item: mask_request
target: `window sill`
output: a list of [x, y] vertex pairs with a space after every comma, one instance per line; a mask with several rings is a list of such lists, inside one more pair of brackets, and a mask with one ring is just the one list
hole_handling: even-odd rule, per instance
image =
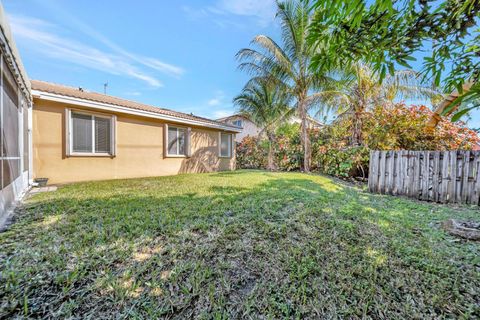
[[168, 154], [164, 157], [169, 158], [187, 158], [187, 156], [185, 155], [172, 155]]
[[113, 158], [116, 156], [106, 153], [73, 153], [67, 156], [68, 157], [104, 157]]
[[226, 159], [231, 159], [234, 157], [230, 156], [219, 156], [219, 158]]

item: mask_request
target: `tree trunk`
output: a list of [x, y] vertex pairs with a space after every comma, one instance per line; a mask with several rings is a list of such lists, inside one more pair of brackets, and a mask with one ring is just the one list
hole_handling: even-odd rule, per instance
[[[426, 130], [431, 133], [436, 128], [438, 124], [442, 119], [442, 115], [444, 112], [459, 95], [458, 91], [454, 91], [443, 100], [435, 109], [426, 125]], [[471, 88], [474, 82], [469, 81], [463, 85], [463, 94], [467, 93]], [[458, 109], [460, 105], [459, 104], [453, 108], [448, 112], [447, 116], [454, 112]]]
[[307, 112], [305, 104], [304, 99], [299, 100], [299, 115], [301, 119], [301, 141], [304, 153], [304, 157], [303, 170], [306, 172], [310, 172], [311, 164], [311, 144], [308, 133], [308, 125]]
[[362, 113], [357, 111], [354, 113], [353, 123], [352, 146], [359, 146], [363, 144], [363, 140], [362, 129], [363, 124]]
[[268, 160], [267, 166], [267, 170], [274, 171], [277, 169], [275, 162], [274, 155], [274, 146], [275, 138], [273, 134], [268, 132], [267, 131], [267, 136], [269, 141]]

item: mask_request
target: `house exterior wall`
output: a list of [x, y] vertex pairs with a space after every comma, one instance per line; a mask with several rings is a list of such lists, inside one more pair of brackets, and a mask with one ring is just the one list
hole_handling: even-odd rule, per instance
[[[164, 155], [164, 146], [165, 122], [161, 120], [116, 113], [116, 153], [115, 157], [73, 156], [66, 156], [65, 109], [70, 108], [89, 111], [88, 109], [34, 98], [33, 119], [33, 146], [34, 178], [49, 178], [49, 184], [55, 184], [84, 181], [172, 175], [180, 173], [194, 173], [209, 172], [235, 169], [235, 151], [233, 147], [231, 158], [219, 158], [219, 130], [197, 127], [191, 127], [191, 157], [171, 158]], [[168, 125], [176, 125], [169, 122]]]
[[236, 134], [235, 142], [241, 142], [246, 136], [256, 137], [260, 134], [261, 130], [256, 124], [249, 120], [243, 117], [239, 116], [233, 116], [224, 120], [225, 123], [233, 125], [234, 121], [239, 120], [243, 121], [242, 122], [242, 126], [243, 128], [241, 133]]

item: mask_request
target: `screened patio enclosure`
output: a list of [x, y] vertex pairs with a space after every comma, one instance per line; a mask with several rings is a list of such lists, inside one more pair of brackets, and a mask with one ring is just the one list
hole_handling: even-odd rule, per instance
[[29, 83], [18, 55], [3, 9], [0, 4], [0, 112], [0, 225], [5, 215], [6, 211], [11, 208], [12, 204], [22, 196], [30, 184], [31, 162], [30, 158], [31, 142], [31, 108], [32, 102]]

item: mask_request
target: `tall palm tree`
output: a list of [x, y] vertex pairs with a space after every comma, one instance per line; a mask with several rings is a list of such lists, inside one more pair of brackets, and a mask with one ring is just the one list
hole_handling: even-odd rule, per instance
[[350, 70], [345, 70], [343, 74], [345, 78], [342, 82], [343, 86], [337, 90], [331, 90], [323, 98], [323, 103], [328, 106], [326, 109], [335, 111], [340, 118], [351, 117], [353, 126], [351, 142], [352, 145], [360, 145], [363, 143], [362, 130], [362, 121], [364, 113], [370, 108], [377, 106], [392, 107], [396, 98], [409, 99], [430, 99], [434, 105], [436, 101], [442, 98], [441, 92], [434, 88], [432, 84], [423, 83], [418, 73], [412, 70], [404, 70], [395, 72], [393, 75], [388, 75], [381, 83], [378, 76], [368, 65], [359, 62], [353, 65]]
[[274, 159], [274, 145], [276, 141], [275, 131], [278, 125], [284, 118], [288, 116], [291, 109], [289, 106], [291, 102], [291, 97], [286, 91], [282, 90], [272, 82], [264, 78], [254, 78], [248, 82], [243, 89], [241, 94], [234, 98], [234, 104], [238, 106], [241, 113], [261, 128], [266, 135], [269, 142], [268, 161], [267, 170], [276, 170], [276, 165]]
[[[277, 2], [277, 16], [280, 20], [282, 31], [281, 35], [282, 45], [277, 44], [272, 38], [264, 35], [257, 35], [251, 43], [259, 49], [244, 48], [237, 53], [237, 58], [241, 62], [239, 68], [247, 71], [253, 75], [267, 78], [281, 88], [292, 95], [295, 99], [294, 107], [298, 116], [301, 120], [301, 141], [304, 153], [304, 161], [303, 168], [306, 172], [310, 171], [311, 161], [311, 145], [308, 133], [308, 113], [314, 106], [318, 106], [320, 92], [335, 80], [323, 74], [313, 71], [309, 68], [314, 49], [307, 44], [308, 28], [311, 18], [309, 11], [310, 5], [308, 0], [298, 1]], [[314, 90], [318, 92], [312, 94]]]

